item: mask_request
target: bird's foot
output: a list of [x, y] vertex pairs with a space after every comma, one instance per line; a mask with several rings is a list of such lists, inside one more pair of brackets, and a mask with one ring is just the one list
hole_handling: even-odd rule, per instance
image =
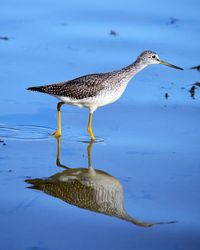
[[59, 130], [55, 131], [52, 135], [57, 138], [59, 138], [61, 136], [61, 132], [62, 131]]

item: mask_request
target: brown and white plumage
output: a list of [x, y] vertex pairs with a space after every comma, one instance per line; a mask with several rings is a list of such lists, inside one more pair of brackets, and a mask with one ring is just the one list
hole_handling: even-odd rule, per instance
[[[145, 51], [139, 56], [135, 62], [128, 66], [118, 70], [112, 72], [95, 74], [91, 74], [84, 76], [71, 80], [59, 83], [46, 85], [42, 86], [28, 88], [28, 90], [36, 91], [49, 94], [54, 96], [61, 101], [58, 105], [58, 111], [60, 113], [60, 108], [62, 104], [68, 104], [80, 107], [85, 107], [89, 109], [90, 113], [88, 125], [88, 131], [92, 140], [96, 139], [95, 138], [92, 131], [92, 115], [94, 111], [98, 108], [114, 102], [121, 96], [126, 88], [129, 81], [140, 71], [147, 66], [151, 64], [163, 64], [175, 68], [182, 69], [159, 59], [158, 55], [154, 52], [150, 51]], [[61, 136], [60, 119], [60, 114], [58, 113], [58, 128], [55, 134], [57, 136]]]

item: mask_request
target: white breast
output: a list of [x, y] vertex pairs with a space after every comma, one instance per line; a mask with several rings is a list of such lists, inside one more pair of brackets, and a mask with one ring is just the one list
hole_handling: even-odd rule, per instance
[[120, 98], [127, 86], [127, 84], [122, 84], [119, 88], [110, 91], [106, 89], [101, 91], [97, 96], [86, 98], [80, 99], [75, 99], [68, 97], [58, 96], [54, 96], [67, 104], [77, 106], [82, 108], [83, 107], [89, 108], [91, 113], [92, 112], [93, 112], [98, 108], [114, 102]]

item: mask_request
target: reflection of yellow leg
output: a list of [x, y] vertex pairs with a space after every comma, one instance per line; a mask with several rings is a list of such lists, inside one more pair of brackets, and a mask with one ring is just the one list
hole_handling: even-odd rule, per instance
[[64, 103], [65, 102], [60, 102], [57, 104], [57, 108], [58, 120], [58, 126], [56, 131], [53, 135], [56, 137], [60, 137], [61, 135], [61, 110], [60, 112], [61, 107]]
[[60, 163], [60, 137], [56, 137], [57, 143], [57, 153], [56, 162], [57, 167], [58, 166], [62, 165]]
[[88, 124], [88, 128], [87, 129], [89, 134], [91, 138], [91, 140], [93, 140], [94, 142], [95, 138], [94, 135], [92, 131], [92, 113], [90, 113], [89, 116]]
[[91, 152], [94, 141], [95, 140], [91, 140], [87, 148], [88, 158], [88, 167], [90, 168], [92, 165], [91, 156]]
[[63, 167], [61, 168], [70, 169], [68, 167], [60, 163], [60, 154], [61, 144], [60, 146], [61, 141], [61, 137], [56, 137], [57, 143], [57, 150], [56, 165], [59, 167]]

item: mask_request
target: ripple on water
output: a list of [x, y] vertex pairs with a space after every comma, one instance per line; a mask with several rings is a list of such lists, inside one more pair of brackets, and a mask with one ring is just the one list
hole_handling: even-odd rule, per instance
[[47, 127], [28, 125], [22, 125], [10, 126], [0, 125], [0, 138], [3, 138], [13, 140], [44, 140], [52, 138], [52, 133], [55, 131], [52, 129]]
[[[86, 143], [90, 143], [91, 142], [91, 138], [88, 136], [84, 136], [77, 138], [78, 143], [79, 142]], [[94, 143], [97, 143], [104, 142], [104, 139], [100, 137], [95, 137]]]

